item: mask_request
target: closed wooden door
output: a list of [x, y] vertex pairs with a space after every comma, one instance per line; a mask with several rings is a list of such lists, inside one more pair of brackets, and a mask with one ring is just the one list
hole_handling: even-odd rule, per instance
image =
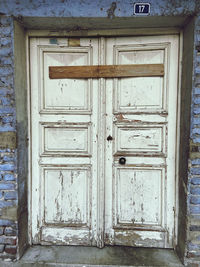
[[[31, 83], [30, 97], [31, 153], [31, 189], [30, 218], [33, 243], [46, 244], [89, 245], [102, 247], [106, 244], [113, 245], [141, 246], [150, 247], [172, 247], [174, 235], [176, 130], [178, 55], [178, 36], [155, 36], [150, 37], [103, 38], [80, 39], [80, 43], [74, 42], [66, 38], [51, 39], [47, 38], [31, 38], [30, 47], [30, 61]], [[49, 66], [66, 66], [132, 64], [164, 64], [164, 77], [139, 77], [108, 79], [57, 79], [53, 80], [49, 78]]]

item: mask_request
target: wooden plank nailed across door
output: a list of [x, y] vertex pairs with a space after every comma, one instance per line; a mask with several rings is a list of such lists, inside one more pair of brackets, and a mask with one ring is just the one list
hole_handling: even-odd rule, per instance
[[50, 66], [49, 69], [49, 78], [52, 79], [76, 78], [110, 78], [141, 77], [160, 76], [164, 76], [164, 65], [162, 64], [131, 64], [127, 65], [104, 65], [82, 66]]

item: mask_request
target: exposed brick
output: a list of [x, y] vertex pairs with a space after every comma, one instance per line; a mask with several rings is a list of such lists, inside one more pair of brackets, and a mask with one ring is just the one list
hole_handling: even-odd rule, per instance
[[16, 254], [17, 250], [17, 247], [15, 246], [6, 245], [5, 248], [5, 252], [10, 254], [14, 254], [12, 255]]
[[200, 265], [197, 263], [186, 263], [188, 264], [184, 266], [188, 267], [199, 267]]
[[11, 227], [6, 227], [4, 231], [4, 234], [8, 236], [15, 236], [17, 233], [16, 229], [14, 229]]
[[16, 237], [1, 236], [0, 237], [0, 244], [17, 245], [16, 244]]

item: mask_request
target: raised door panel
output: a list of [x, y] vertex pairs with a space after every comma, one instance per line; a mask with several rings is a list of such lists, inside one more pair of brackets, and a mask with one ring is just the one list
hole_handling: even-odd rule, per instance
[[41, 112], [52, 112], [67, 113], [80, 112], [90, 112], [90, 93], [91, 81], [87, 79], [57, 79], [53, 80], [49, 78], [49, 66], [65, 66], [90, 65], [91, 61], [91, 49], [82, 47], [83, 48], [68, 48], [62, 49], [62, 52], [50, 51], [46, 50], [42, 53], [41, 57], [43, 57], [44, 71], [42, 72], [44, 76], [44, 81], [41, 85]]

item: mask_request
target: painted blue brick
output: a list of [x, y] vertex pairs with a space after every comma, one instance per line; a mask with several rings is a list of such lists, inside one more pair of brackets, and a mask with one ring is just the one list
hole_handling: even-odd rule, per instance
[[195, 97], [194, 100], [195, 105], [196, 104], [200, 104], [200, 97]]
[[194, 91], [194, 93], [198, 95], [199, 93], [200, 95], [200, 88], [195, 88]]
[[17, 168], [16, 167], [14, 163], [7, 163], [3, 164], [0, 164], [0, 170], [3, 171], [13, 171]]
[[13, 74], [13, 68], [11, 67], [0, 67], [0, 74], [2, 75], [6, 75]]
[[15, 125], [6, 124], [2, 126], [0, 126], [0, 132], [14, 131], [15, 131]]
[[4, 176], [4, 180], [7, 181], [14, 181], [15, 179], [15, 178], [14, 174], [6, 173]]
[[14, 190], [15, 188], [15, 184], [9, 183], [2, 183], [1, 181], [0, 186], [0, 190]]
[[11, 220], [1, 219], [0, 220], [0, 226], [11, 226], [15, 225], [15, 222]]
[[[192, 129], [192, 134], [199, 134], [200, 136], [200, 128], [196, 128]], [[200, 108], [199, 111], [200, 113]]]
[[195, 70], [196, 74], [199, 74], [200, 72], [200, 67], [196, 67]]
[[0, 19], [0, 23], [2, 23], [4, 25], [10, 25], [12, 22], [11, 18], [8, 16], [1, 16]]
[[10, 200], [8, 201], [4, 200], [0, 200], [0, 209], [8, 207], [12, 207], [17, 205], [17, 201], [15, 200]]
[[190, 213], [193, 214], [200, 214], [200, 205], [190, 205]]
[[13, 227], [6, 227], [4, 232], [6, 236], [7, 235], [16, 235], [17, 234], [17, 230], [12, 228]]
[[191, 194], [196, 195], [200, 195], [200, 187], [198, 186], [191, 186], [190, 191]]
[[188, 249], [191, 251], [195, 250], [199, 250], [200, 249], [200, 245], [199, 244], [195, 244], [189, 243], [188, 245]]
[[4, 195], [4, 199], [7, 200], [16, 200], [17, 198], [17, 192], [13, 191], [9, 191], [11, 192], [5, 192]]
[[200, 114], [200, 108], [199, 107], [195, 107], [193, 110], [193, 114], [196, 115]]
[[9, 162], [14, 160], [15, 159], [14, 155], [4, 155], [3, 158], [4, 163], [5, 162]]
[[0, 199], [3, 198], [3, 193], [4, 192], [0, 191]]
[[11, 38], [7, 37], [3, 37], [5, 38], [1, 38], [0, 43], [5, 46], [7, 45], [11, 45], [12, 41]]
[[200, 143], [200, 137], [194, 136], [192, 139], [193, 142], [196, 143]]
[[[13, 86], [13, 77], [12, 76], [8, 77], [9, 76], [3, 77], [5, 76], [0, 76], [0, 79], [1, 81], [4, 85], [10, 87], [8, 86]], [[1, 52], [1, 48], [0, 50]]]
[[200, 163], [200, 159], [194, 159], [190, 162], [194, 165], [199, 165]]
[[200, 124], [200, 118], [193, 118], [193, 124], [197, 125]]
[[191, 196], [190, 199], [190, 203], [193, 204], [200, 204], [200, 196]]
[[[0, 49], [0, 56], [10, 55], [12, 52], [12, 48], [10, 47], [4, 47]], [[1, 26], [0, 28], [1, 30]]]
[[200, 174], [200, 168], [191, 168], [191, 170], [190, 168], [191, 174], [195, 175], [196, 174]]
[[200, 176], [199, 178], [195, 177], [191, 179], [191, 184], [196, 185], [200, 185]]
[[9, 107], [0, 106], [0, 114], [5, 114], [3, 113], [7, 114], [11, 114], [15, 113], [15, 109], [16, 108], [12, 107], [7, 106]]
[[12, 28], [8, 26], [6, 27], [0, 27], [0, 34], [3, 36], [9, 36], [10, 32], [11, 34]]
[[6, 116], [2, 118], [2, 122], [5, 123], [11, 123], [16, 120], [15, 119], [13, 116], [12, 116]]
[[13, 61], [11, 57], [7, 58], [2, 58], [1, 61], [3, 65], [9, 65], [13, 64]]
[[0, 100], [1, 105], [2, 105], [6, 106], [11, 105], [11, 100], [12, 100], [11, 96], [8, 97], [2, 96], [1, 95]]
[[3, 88], [1, 89], [0, 87], [0, 96], [4, 96], [13, 95], [14, 91], [15, 90]]

